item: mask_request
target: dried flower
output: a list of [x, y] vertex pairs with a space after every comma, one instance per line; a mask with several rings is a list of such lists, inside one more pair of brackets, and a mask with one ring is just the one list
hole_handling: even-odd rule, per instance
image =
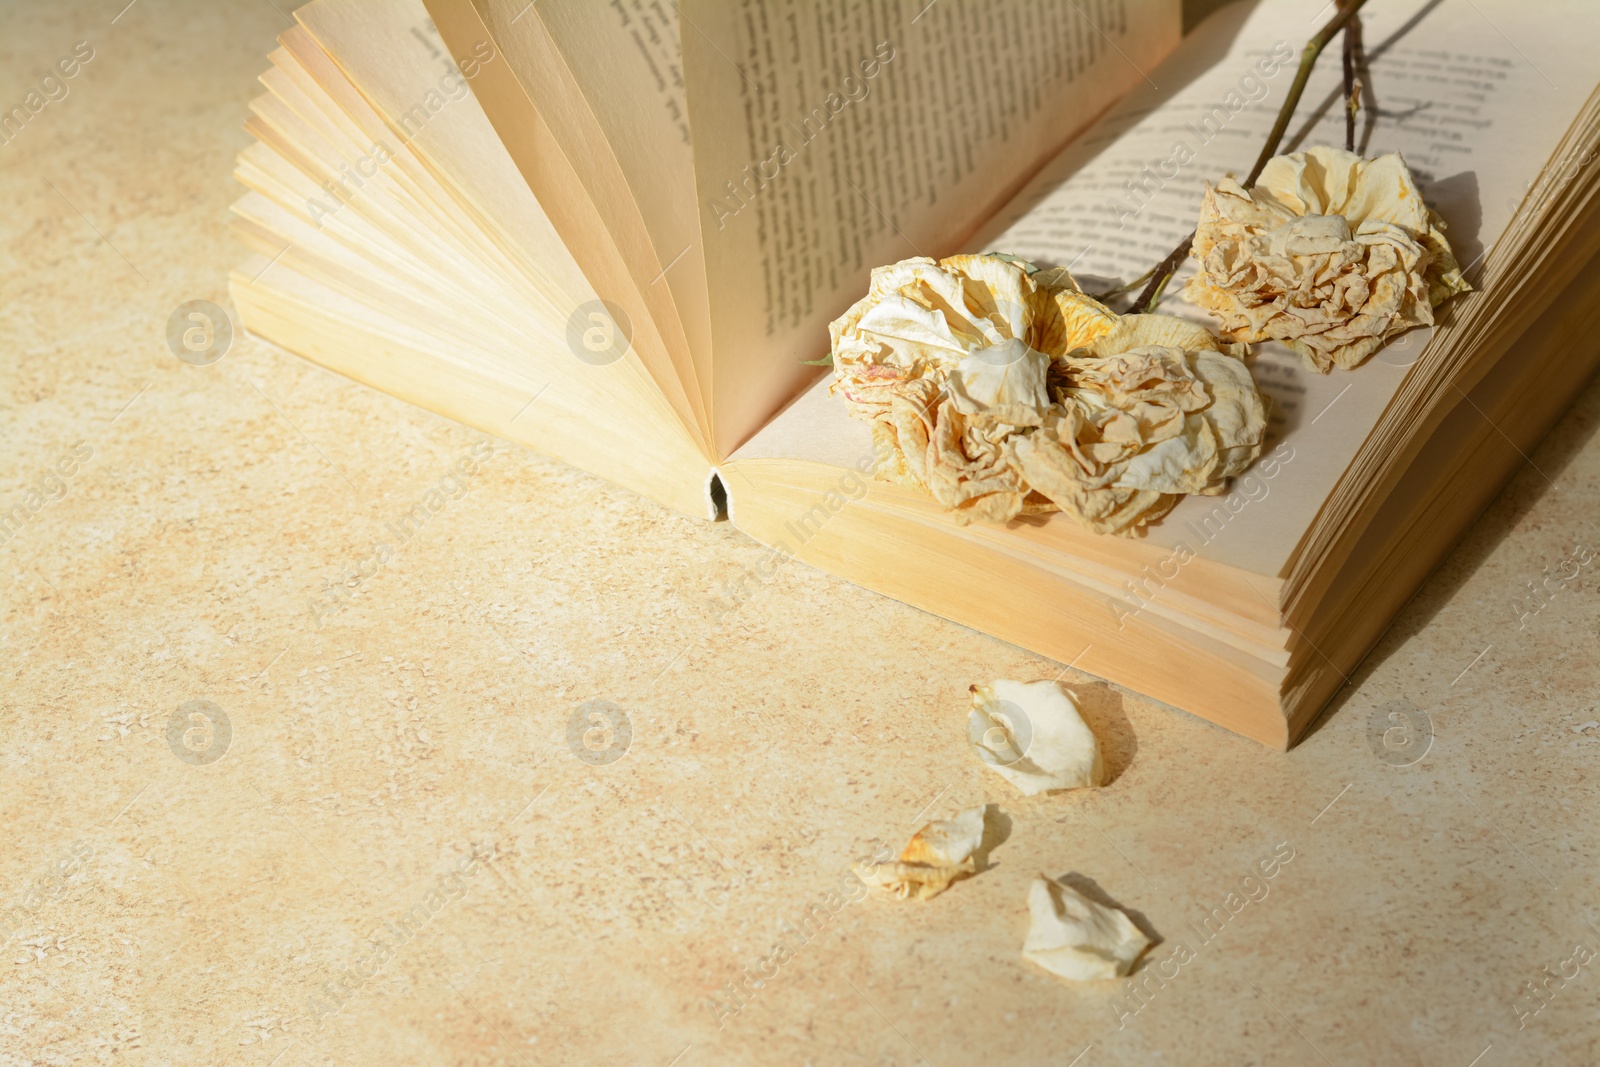
[[1192, 248], [1201, 268], [1184, 289], [1185, 297], [1219, 317], [1222, 337], [1237, 342], [1284, 341], [1318, 372], [1356, 367], [1397, 332], [1434, 322], [1432, 307], [1469, 288], [1442, 233], [1443, 221], [1427, 208], [1400, 154], [1391, 153], [1369, 160], [1336, 148], [1319, 147], [1269, 160], [1253, 189], [1246, 190], [1229, 178], [1207, 188]]
[[1064, 510], [1095, 531], [1127, 533], [1165, 514], [1183, 493], [1218, 493], [1260, 453], [1266, 407], [1237, 349], [1222, 347], [1205, 329], [1164, 316], [1118, 316], [1080, 291], [1066, 270], [1035, 271], [1018, 261], [991, 255], [911, 259], [873, 271], [871, 292], [831, 325], [836, 383], [853, 415], [871, 422], [880, 478], [922, 488], [961, 521], [1005, 522], [1020, 515]]
[[1235, 351], [1224, 350], [1204, 328], [1164, 315], [1135, 315], [1119, 319], [1115, 328], [1062, 360], [1068, 376], [1061, 407], [1039, 430], [1016, 441], [1013, 448], [1022, 475], [1033, 489], [1098, 532], [1122, 532], [1161, 517], [1186, 493], [1219, 495], [1230, 477], [1243, 472], [1259, 454], [1266, 426], [1265, 404], [1246, 365]]

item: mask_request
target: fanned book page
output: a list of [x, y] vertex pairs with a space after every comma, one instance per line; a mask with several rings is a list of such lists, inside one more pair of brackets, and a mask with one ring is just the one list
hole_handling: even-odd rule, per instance
[[[503, 134], [524, 94], [575, 167], [576, 175], [605, 225], [673, 356], [673, 366], [693, 400], [696, 420], [705, 425], [702, 379], [709, 375], [710, 338], [705, 279], [696, 241], [699, 220], [682, 71], [680, 16], [668, 5], [632, 0], [601, 4], [586, 0], [486, 0], [473, 6], [484, 37], [503, 53], [501, 74], [514, 73], [515, 83], [485, 79], [478, 92]], [[567, 189], [532, 178], [534, 191], [549, 207], [568, 198]], [[460, 20], [459, 3], [431, 3], [453, 22]], [[587, 238], [581, 230], [567, 231], [569, 247]], [[520, 155], [516, 141], [508, 141], [514, 158]]]
[[258, 256], [232, 278], [232, 295], [250, 329], [340, 373], [602, 476], [688, 514], [709, 518], [709, 459], [684, 410], [661, 384], [679, 386], [651, 321], [641, 316], [628, 342], [596, 353], [581, 343], [590, 321], [580, 315], [601, 299], [513, 162], [474, 96], [474, 83], [505, 61], [487, 42], [478, 42], [455, 64], [419, 0], [320, 0], [297, 11], [299, 25], [284, 34], [248, 128], [259, 140], [241, 155], [238, 177], [251, 191], [234, 207], [239, 231]]

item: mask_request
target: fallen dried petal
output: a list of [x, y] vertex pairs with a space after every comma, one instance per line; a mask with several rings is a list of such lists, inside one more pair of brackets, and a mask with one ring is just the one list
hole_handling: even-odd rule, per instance
[[927, 824], [914, 835], [896, 860], [878, 863], [856, 863], [852, 869], [867, 885], [888, 890], [901, 899], [912, 898], [926, 900], [944, 891], [955, 881], [976, 871], [975, 853], [983, 840], [985, 808], [980, 806], [960, 812], [949, 820], [936, 820]]
[[1029, 796], [1052, 790], [1094, 787], [1104, 783], [1104, 767], [1098, 742], [1070, 695], [1052, 680], [1027, 683], [1000, 679], [987, 686], [972, 686], [973, 706], [968, 719], [968, 739], [984, 764]]
[[1031, 923], [1021, 955], [1053, 974], [1078, 982], [1126, 976], [1151, 942], [1123, 911], [1098, 904], [1072, 888], [1041, 875], [1031, 884], [1028, 899]]

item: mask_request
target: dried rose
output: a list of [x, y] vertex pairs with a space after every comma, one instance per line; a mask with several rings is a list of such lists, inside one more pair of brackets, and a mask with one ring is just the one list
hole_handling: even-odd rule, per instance
[[1063, 510], [1098, 532], [1128, 532], [1165, 514], [1183, 492], [1214, 493], [1258, 455], [1265, 423], [1264, 404], [1236, 350], [1224, 350], [1204, 329], [1164, 316], [1118, 317], [1079, 290], [1065, 269], [1031, 272], [1025, 263], [995, 256], [957, 256], [938, 262], [919, 257], [873, 271], [871, 292], [831, 326], [836, 390], [842, 391], [851, 414], [871, 422], [881, 478], [924, 489], [960, 521], [1005, 522], [1021, 514]]
[[1019, 514], [1057, 510], [1046, 498], [1031, 495], [1017, 471], [1007, 443], [1017, 428], [1040, 425], [1053, 404], [1046, 383], [1055, 358], [1115, 324], [1110, 312], [1082, 295], [1065, 270], [1031, 273], [1025, 263], [996, 256], [962, 255], [939, 261], [918, 257], [873, 270], [870, 293], [830, 326], [837, 390], [842, 392], [851, 414], [872, 424], [880, 477], [926, 490], [959, 521], [1005, 522]]
[[1357, 366], [1394, 335], [1415, 326], [1433, 324], [1433, 308], [1454, 294], [1470, 290], [1442, 233], [1443, 223], [1425, 204], [1400, 154], [1391, 153], [1369, 160], [1336, 148], [1319, 147], [1269, 160], [1254, 188], [1246, 190], [1229, 178], [1207, 188], [1192, 250], [1201, 267], [1183, 291], [1186, 298], [1219, 317], [1223, 339], [1239, 342], [1282, 341], [1298, 352], [1318, 372]]
[[1037, 431], [1017, 440], [1013, 446], [1021, 474], [1030, 487], [1099, 532], [1121, 532], [1163, 516], [1183, 494], [1219, 495], [1228, 478], [1243, 472], [1260, 453], [1266, 425], [1266, 405], [1241, 357], [1223, 348], [1204, 328], [1169, 316], [1135, 315], [1121, 318], [1113, 330], [1063, 358], [1068, 377], [1059, 411]]

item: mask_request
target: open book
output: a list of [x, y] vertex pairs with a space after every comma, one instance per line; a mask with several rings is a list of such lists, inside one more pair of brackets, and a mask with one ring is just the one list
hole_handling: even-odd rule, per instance
[[[1249, 169], [1293, 76], [1300, 46], [1328, 11], [1319, 0], [1235, 3], [1184, 36], [1178, 0], [1089, 0], [999, 4], [680, 0], [315, 0], [282, 37], [247, 127], [257, 141], [240, 155], [237, 228], [255, 254], [233, 274], [232, 299], [251, 331], [351, 377], [572, 464], [695, 517], [726, 517], [773, 549], [773, 567], [789, 556], [1153, 696], [1279, 748], [1298, 737], [1595, 366], [1600, 291], [1589, 262], [1600, 247], [1593, 154], [1600, 125], [1600, 8], [1585, 0], [1522, 4], [1389, 0], [1364, 12], [1371, 70], [1357, 151], [1402, 151], [1476, 290], [1441, 307], [1437, 327], [1407, 334], [1356, 369], [1318, 376], [1280, 345], [1258, 346], [1249, 366], [1273, 405], [1272, 439], [1226, 497], [1189, 497], [1139, 538], [1092, 534], [1061, 514], [961, 526], [914, 489], [873, 481], [870, 431], [827, 392], [827, 324], [865, 293], [871, 268], [909, 257], [995, 250], [1070, 270], [1089, 293], [1139, 276], [1193, 227], [1205, 181]], [[1344, 140], [1337, 58], [1315, 74], [1282, 150]], [[717, 592], [724, 609], [738, 606], [764, 574]], [[1207, 321], [1172, 294], [1160, 310]]]

